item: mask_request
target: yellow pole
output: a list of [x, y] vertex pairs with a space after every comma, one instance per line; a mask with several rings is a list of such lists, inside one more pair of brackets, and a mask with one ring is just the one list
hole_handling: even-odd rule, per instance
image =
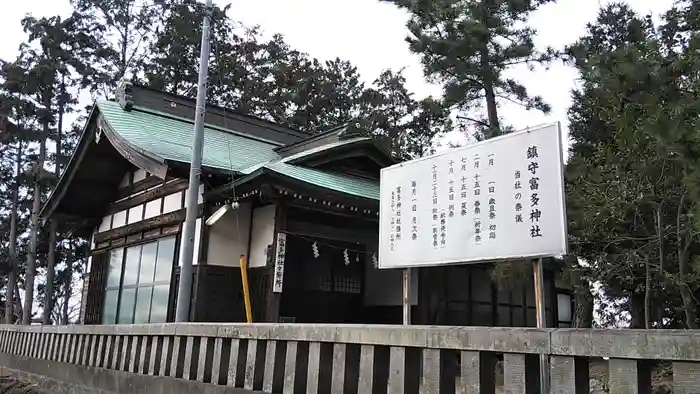
[[242, 282], [244, 297], [246, 315], [247, 323], [252, 323], [253, 321], [252, 311], [251, 304], [249, 286], [247, 272], [247, 261], [245, 255], [240, 255], [240, 266], [241, 270]]

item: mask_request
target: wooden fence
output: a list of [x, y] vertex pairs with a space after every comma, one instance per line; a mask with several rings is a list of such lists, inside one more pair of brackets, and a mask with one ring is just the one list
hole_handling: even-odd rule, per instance
[[[383, 326], [278, 324], [187, 324], [100, 326], [0, 326], [0, 352], [20, 357], [149, 375], [170, 377], [273, 393], [495, 393], [539, 393], [539, 354], [549, 354], [552, 393], [589, 393], [589, 360], [607, 359], [607, 391], [617, 394], [651, 392], [651, 369], [658, 360], [668, 361], [672, 368], [674, 393], [700, 393], [700, 333], [689, 331], [535, 329], [471, 327]], [[502, 367], [502, 383], [497, 381], [494, 371], [497, 364]]]

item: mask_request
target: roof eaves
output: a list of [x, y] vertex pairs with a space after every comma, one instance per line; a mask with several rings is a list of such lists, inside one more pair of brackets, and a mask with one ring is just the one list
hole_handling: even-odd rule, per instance
[[99, 108], [94, 102], [84, 126], [76, 148], [58, 181], [56, 185], [51, 192], [46, 202], [42, 207], [39, 213], [39, 217], [44, 218], [50, 217], [58, 204], [54, 199], [61, 199], [67, 190], [66, 184], [71, 182], [80, 163], [86, 154], [89, 143], [94, 140], [94, 134], [88, 134], [89, 127], [95, 115], [99, 113]]
[[204, 194], [203, 198], [206, 200], [210, 197], [220, 195], [228, 191], [233, 188], [237, 187], [255, 179], [270, 171], [263, 166], [248, 174], [242, 176], [236, 179]]
[[149, 151], [134, 145], [122, 137], [114, 130], [106, 119], [102, 114], [98, 114], [98, 131], [104, 133], [108, 140], [121, 155], [136, 166], [162, 179], [166, 178], [168, 168], [165, 159]]
[[[331, 187], [309, 180], [309, 173], [313, 178], [313, 173], [320, 174], [336, 178], [342, 178], [347, 181], [366, 181], [347, 174], [339, 173], [333, 173], [286, 163], [279, 161], [274, 163], [269, 163], [265, 168], [279, 175], [295, 179], [320, 188], [355, 197], [375, 201], [379, 200], [378, 191], [376, 197], [371, 197], [364, 193], [341, 188]], [[307, 176], [297, 175], [284, 170], [286, 168], [307, 171]]]
[[335, 148], [344, 147], [367, 142], [373, 140], [369, 137], [357, 137], [352, 139], [341, 141], [334, 142], [329, 144], [318, 146], [295, 154], [284, 158], [280, 161], [284, 162], [293, 163], [298, 160], [304, 158], [328, 151]]
[[283, 154], [288, 151], [297, 148], [314, 142], [328, 137], [332, 135], [338, 135], [344, 131], [348, 126], [347, 124], [341, 124], [341, 125], [333, 127], [332, 128], [317, 134], [312, 135], [304, 139], [291, 144], [286, 145], [276, 148], [275, 151], [280, 154]]
[[285, 179], [292, 180], [296, 182], [300, 182], [315, 188], [325, 190], [334, 194], [338, 195], [342, 195], [372, 204], [378, 203], [379, 199], [377, 198], [370, 197], [366, 195], [358, 193], [349, 192], [345, 190], [323, 186], [315, 183], [303, 178], [284, 173], [273, 168], [264, 168], [269, 171], [269, 173], [281, 179]]

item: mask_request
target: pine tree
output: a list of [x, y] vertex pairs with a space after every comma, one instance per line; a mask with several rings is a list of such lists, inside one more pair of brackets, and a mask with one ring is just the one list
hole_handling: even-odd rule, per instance
[[[442, 84], [446, 103], [462, 112], [460, 118], [475, 126], [477, 138], [489, 138], [508, 131], [508, 127], [503, 126], [497, 110], [501, 102], [514, 103], [528, 109], [533, 109], [548, 113], [551, 107], [540, 97], [530, 95], [526, 88], [515, 79], [505, 76], [506, 71], [518, 64], [532, 66], [549, 62], [557, 55], [551, 47], [540, 53], [534, 46], [535, 29], [527, 26], [527, 17], [539, 7], [554, 0], [381, 0], [392, 3], [409, 12], [410, 18], [407, 26], [410, 33], [407, 39], [411, 50], [421, 57], [425, 75], [430, 81]], [[487, 109], [485, 117], [470, 114], [483, 108]]]

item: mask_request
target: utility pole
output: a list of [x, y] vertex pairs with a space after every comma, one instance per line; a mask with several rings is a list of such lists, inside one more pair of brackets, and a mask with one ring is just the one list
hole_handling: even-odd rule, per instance
[[198, 197], [199, 191], [203, 150], [204, 128], [204, 119], [206, 108], [206, 97], [210, 48], [210, 20], [212, 5], [212, 0], [205, 0], [205, 13], [203, 21], [196, 104], [191, 164], [189, 178], [189, 185], [186, 197], [186, 217], [182, 233], [180, 256], [180, 273], [175, 322], [188, 322], [191, 297], [193, 256], [194, 250], [194, 239], [198, 209]]

